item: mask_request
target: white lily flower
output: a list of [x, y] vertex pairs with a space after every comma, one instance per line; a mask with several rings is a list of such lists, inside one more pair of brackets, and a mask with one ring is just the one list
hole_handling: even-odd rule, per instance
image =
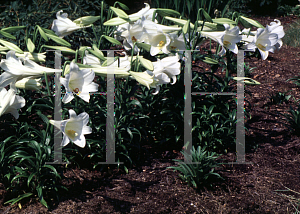
[[[183, 52], [186, 48], [184, 38], [182, 33], [178, 38], [177, 33], [172, 33], [174, 34], [170, 34], [171, 40], [172, 38], [170, 45], [169, 44], [168, 49], [174, 51], [178, 51], [179, 53], [183, 53]], [[188, 38], [185, 39], [188, 41]]]
[[273, 33], [277, 34], [278, 40], [278, 41], [275, 45], [276, 49], [280, 49], [282, 45], [283, 44], [281, 39], [283, 38], [285, 34], [283, 28], [283, 26], [282, 26], [280, 21], [276, 19], [273, 20], [276, 22], [271, 22], [269, 28], [271, 32], [272, 33]]
[[49, 123], [55, 126], [62, 131], [63, 135], [63, 139], [61, 145], [63, 147], [69, 144], [70, 140], [79, 147], [84, 148], [86, 144], [86, 140], [84, 135], [92, 133], [92, 129], [86, 124], [89, 122], [89, 115], [85, 112], [82, 113], [77, 116], [75, 111], [71, 109], [69, 111], [70, 119], [66, 120], [58, 121], [52, 120], [48, 121], [51, 122]]
[[41, 82], [41, 78], [37, 79], [24, 78], [18, 81], [14, 84], [15, 86], [15, 87], [27, 90], [40, 90], [42, 86]]
[[60, 14], [64, 11], [61, 10], [59, 11], [58, 11], [56, 15], [57, 19], [54, 20], [51, 28], [55, 33], [55, 34], [61, 38], [70, 34], [77, 30], [85, 27], [89, 27], [90, 26], [85, 26], [79, 25], [67, 18], [68, 16], [68, 14], [66, 13]]
[[203, 32], [203, 31], [200, 33], [206, 37], [210, 38], [217, 42], [222, 46], [222, 50], [217, 54], [222, 55], [226, 52], [225, 47], [236, 54], [238, 53], [238, 48], [236, 44], [242, 40], [242, 36], [239, 35], [239, 28], [240, 27], [236, 26], [230, 29], [230, 27], [228, 24], [224, 24], [225, 30], [226, 31], [218, 32]]
[[86, 50], [85, 56], [83, 58], [83, 64], [90, 65], [101, 65], [100, 60], [100, 59], [92, 54], [87, 53], [87, 52]]
[[276, 33], [272, 33], [272, 28], [269, 27], [271, 26], [266, 25], [268, 26], [264, 29], [262, 28], [258, 28], [255, 37], [254, 37], [252, 42], [246, 45], [245, 46], [246, 50], [252, 51], [256, 51], [255, 50], [257, 47], [259, 51], [263, 60], [265, 60], [268, 56], [268, 52], [274, 52], [275, 48], [275, 44], [279, 43], [278, 42], [278, 36]]
[[94, 71], [91, 69], [87, 69], [79, 70], [79, 68], [77, 64], [72, 61], [70, 64], [70, 72], [64, 76], [66, 78], [60, 77], [60, 81], [64, 86], [66, 90], [66, 94], [62, 100], [62, 102], [67, 103], [71, 101], [74, 97], [73, 92], [82, 99], [86, 102], [89, 102], [90, 96], [89, 92], [97, 92], [98, 90], [98, 84], [97, 84], [93, 82], [95, 75]]
[[156, 55], [161, 51], [166, 54], [169, 54], [170, 52], [167, 47], [170, 45], [171, 41], [171, 39], [169, 35], [162, 32], [158, 32], [152, 39], [149, 39], [149, 43], [151, 46], [150, 52], [151, 56], [155, 56]]
[[156, 62], [152, 62], [154, 68], [153, 72], [155, 75], [161, 73], [165, 73], [168, 77], [172, 79], [174, 81], [170, 84], [175, 84], [176, 82], [176, 75], [179, 75], [181, 71], [180, 70], [181, 65], [180, 62], [178, 62], [180, 58], [178, 54], [175, 55], [177, 56], [174, 56], [166, 57], [160, 60], [158, 58]]
[[9, 51], [6, 55], [6, 59], [2, 59], [0, 65], [0, 66], [5, 72], [0, 75], [0, 87], [4, 87], [11, 83], [13, 83], [20, 79], [24, 78], [25, 77], [36, 77], [44, 75], [44, 73], [48, 73], [61, 72], [61, 70], [59, 69], [53, 69], [41, 66], [36, 63], [25, 57], [25, 59], [21, 58], [21, 59], [17, 58], [14, 51]]
[[170, 83], [170, 79], [167, 74], [163, 73], [155, 73], [148, 70], [145, 71], [151, 76], [153, 76], [153, 81], [150, 85], [151, 88], [156, 88], [155, 92], [151, 94], [155, 95], [159, 93], [160, 89], [160, 85], [165, 84], [166, 84]]
[[8, 91], [4, 88], [0, 88], [0, 115], [11, 113], [17, 120], [19, 117], [18, 109], [19, 109], [25, 106], [25, 102], [26, 102], [24, 98], [15, 94], [15, 92], [13, 89], [9, 89]]

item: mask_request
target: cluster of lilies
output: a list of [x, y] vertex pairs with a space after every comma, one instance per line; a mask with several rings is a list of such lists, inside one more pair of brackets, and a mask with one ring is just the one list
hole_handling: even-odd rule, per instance
[[[49, 68], [39, 65], [34, 61], [45, 62], [45, 55], [40, 53], [25, 52], [21, 54], [17, 53], [18, 47], [12, 43], [1, 40], [0, 42], [7, 49], [6, 58], [1, 60], [0, 66], [4, 71], [0, 76], [0, 115], [11, 113], [17, 120], [19, 116], [18, 110], [25, 106], [25, 99], [16, 94], [17, 88], [32, 90], [41, 90], [41, 76], [58, 72], [63, 72], [60, 82], [65, 87], [66, 93], [61, 101], [65, 103], [72, 102], [75, 94], [86, 102], [90, 101], [90, 92], [98, 92], [98, 85], [94, 81], [95, 74], [106, 77], [109, 69], [113, 69], [116, 78], [128, 77], [149, 88], [155, 88], [154, 94], [159, 93], [161, 84], [176, 84], [176, 76], [180, 74], [181, 68], [180, 59], [183, 59], [183, 52], [188, 49], [199, 48], [198, 38], [204, 37], [215, 41], [223, 48], [217, 53], [222, 56], [227, 51], [231, 51], [236, 54], [238, 53], [238, 43], [242, 44], [241, 49], [248, 51], [259, 50], [263, 60], [267, 58], [269, 53], [281, 48], [284, 32], [279, 19], [264, 28], [259, 23], [245, 17], [240, 18], [256, 27], [256, 31], [246, 29], [240, 30], [236, 22], [226, 18], [211, 19], [205, 12], [206, 22], [198, 21], [194, 24], [186, 20], [165, 16], [165, 19], [175, 23], [172, 27], [157, 23], [157, 14], [174, 15], [178, 12], [166, 9], [151, 9], [147, 3], [145, 8], [129, 16], [122, 10], [111, 6], [111, 10], [118, 16], [105, 22], [104, 26], [117, 26], [114, 34], [114, 38], [105, 36], [111, 42], [122, 41], [124, 48], [132, 53], [130, 57], [124, 52], [125, 56], [109, 64], [101, 51], [95, 45], [85, 48], [82, 64], [73, 61], [62, 70]], [[69, 110], [70, 119], [59, 121], [49, 120], [52, 124], [61, 130], [63, 134], [62, 146], [66, 146], [71, 141], [82, 148], [86, 145], [84, 135], [93, 132], [87, 125], [90, 116], [85, 112], [77, 115], [73, 109]], [[62, 38], [77, 30], [89, 27], [101, 17], [93, 16], [84, 17], [71, 21], [66, 14], [60, 11], [56, 13], [57, 19], [53, 21], [52, 29], [58, 37]], [[149, 52], [153, 56], [157, 56], [157, 61], [153, 62], [139, 55], [141, 48]], [[130, 71], [134, 60], [138, 61], [146, 70], [142, 72], [138, 71]], [[5, 90], [7, 85], [10, 85], [10, 90]]]

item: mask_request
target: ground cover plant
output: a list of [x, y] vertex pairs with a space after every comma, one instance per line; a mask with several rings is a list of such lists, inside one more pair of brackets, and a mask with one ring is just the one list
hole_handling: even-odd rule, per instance
[[[184, 68], [187, 55], [181, 49], [200, 49], [192, 55], [193, 78], [192, 89], [197, 92], [236, 92], [236, 55], [238, 48], [257, 50], [252, 54], [247, 54], [245, 68], [250, 70], [249, 66], [260, 68], [272, 59], [268, 52], [282, 48], [283, 31], [280, 21], [272, 19], [262, 24], [236, 13], [231, 19], [213, 19], [200, 7], [194, 23], [181, 17], [177, 11], [162, 9], [153, 10], [147, 5], [137, 14], [128, 16], [123, 10], [127, 6], [117, 2], [112, 8], [103, 3], [99, 4], [99, 16], [79, 16], [89, 9], [66, 1], [62, 8], [58, 3], [53, 11], [55, 21], [51, 20], [48, 27], [42, 25], [9, 27], [2, 29], [1, 93], [1, 134], [1, 182], [5, 188], [4, 212], [81, 212], [99, 213], [156, 212], [232, 212], [250, 211], [273, 212], [259, 203], [236, 203], [223, 197], [229, 194], [232, 185], [245, 191], [243, 187], [229, 182], [240, 182], [231, 175], [250, 168], [227, 166], [217, 156], [234, 162], [235, 143], [236, 103], [232, 97], [206, 95], [192, 99], [193, 121], [193, 142], [196, 146], [191, 157], [195, 160], [201, 160], [202, 165], [182, 164], [175, 168], [172, 159], [182, 157], [179, 152], [184, 144]], [[115, 112], [114, 116], [116, 160], [125, 164], [106, 165], [98, 164], [106, 159], [106, 119], [108, 115], [107, 96], [96, 92], [108, 90], [106, 83], [109, 67], [115, 71]], [[292, 135], [263, 134], [263, 130], [254, 133], [253, 124], [260, 122], [259, 115], [246, 106], [247, 128], [248, 151], [259, 146], [257, 139], [278, 139], [297, 136], [297, 110], [290, 111], [292, 117], [286, 116]], [[53, 119], [55, 85], [54, 72], [61, 72], [62, 96], [62, 122]], [[255, 88], [263, 79], [255, 80], [260, 76], [255, 69], [247, 73], [252, 79], [241, 79], [250, 85], [245, 100], [250, 104], [256, 103], [257, 95]], [[61, 141], [63, 161], [70, 164], [50, 165], [54, 158], [54, 127], [59, 128], [63, 134]], [[57, 49], [63, 51], [62, 70], [54, 70], [54, 53], [40, 54], [45, 49]], [[182, 177], [196, 188], [196, 192], [186, 187], [176, 178], [177, 174], [170, 169], [178, 169], [183, 173]], [[273, 106], [292, 104], [289, 98], [263, 107], [272, 110]], [[286, 200], [285, 207], [268, 204], [271, 209], [282, 211], [292, 207]], [[60, 9], [80, 11], [67, 19]], [[161, 202], [167, 205], [157, 207], [148, 203], [158, 198], [164, 198]], [[110, 49], [122, 49], [111, 59], [105, 52]], [[18, 14], [17, 4], [12, 2], [10, 10], [4, 12]], [[160, 192], [162, 186], [175, 185], [167, 190], [169, 197]], [[239, 30], [238, 26], [257, 27], [257, 31]], [[170, 162], [160, 163], [154, 157], [161, 157]], [[208, 191], [218, 190], [218, 199]], [[275, 122], [275, 130], [286, 123]], [[275, 113], [278, 119], [281, 115], [279, 106]], [[207, 179], [211, 175], [227, 179]], [[209, 201], [206, 205], [200, 204], [201, 198]], [[72, 202], [69, 195], [79, 197]], [[33, 211], [30, 204], [34, 204], [37, 210]], [[230, 209], [225, 208], [226, 204], [232, 204]], [[155, 20], [165, 25], [156, 25]], [[118, 198], [110, 194], [120, 194]], [[20, 23], [21, 17], [14, 20]], [[37, 199], [42, 205], [36, 205]], [[183, 200], [185, 206], [179, 206]], [[51, 208], [46, 210], [40, 206]]]

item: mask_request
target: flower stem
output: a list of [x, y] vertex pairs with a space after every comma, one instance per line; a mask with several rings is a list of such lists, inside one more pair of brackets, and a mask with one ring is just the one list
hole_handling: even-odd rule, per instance
[[46, 86], [47, 88], [48, 96], [51, 96], [49, 85], [46, 71], [44, 74]]

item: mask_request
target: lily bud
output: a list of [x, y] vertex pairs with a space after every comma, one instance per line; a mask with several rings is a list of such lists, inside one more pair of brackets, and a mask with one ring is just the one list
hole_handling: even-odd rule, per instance
[[20, 80], [15, 83], [15, 86], [18, 88], [28, 90], [40, 90], [42, 85], [41, 82], [41, 78], [37, 79], [24, 78]]

